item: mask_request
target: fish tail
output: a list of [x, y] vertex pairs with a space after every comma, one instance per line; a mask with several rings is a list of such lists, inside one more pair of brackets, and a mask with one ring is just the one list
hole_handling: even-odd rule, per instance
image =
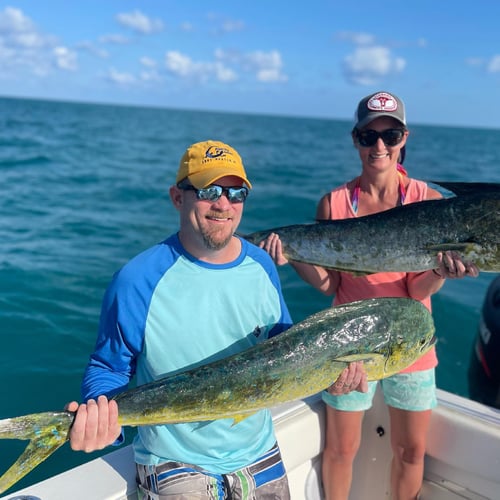
[[28, 473], [66, 442], [74, 416], [73, 412], [45, 412], [0, 420], [0, 439], [12, 439], [29, 440], [27, 447], [12, 466], [0, 477], [0, 493], [4, 492]]

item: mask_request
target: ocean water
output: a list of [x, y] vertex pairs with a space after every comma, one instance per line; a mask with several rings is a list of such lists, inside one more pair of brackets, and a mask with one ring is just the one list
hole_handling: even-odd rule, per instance
[[[180, 156], [189, 144], [206, 139], [217, 139], [229, 143], [241, 153], [254, 188], [249, 196], [240, 230], [244, 233], [276, 226], [312, 221], [320, 195], [359, 173], [359, 160], [349, 138], [351, 124], [347, 121], [233, 114], [11, 99], [0, 99], [0, 388], [0, 418], [62, 408], [66, 402], [79, 398], [79, 385], [86, 362], [94, 344], [102, 295], [113, 273], [138, 252], [158, 242], [177, 229], [177, 215], [168, 198], [168, 186], [173, 183]], [[405, 165], [411, 176], [428, 180], [500, 182], [500, 130], [409, 125], [411, 131]], [[438, 340], [437, 386], [467, 397], [467, 369], [484, 295], [495, 274], [482, 273], [479, 278], [448, 282], [432, 300]], [[279, 269], [287, 302], [295, 322], [330, 304], [330, 300], [303, 283], [288, 266]], [[72, 452], [67, 444], [15, 486], [24, 487], [98, 455]], [[17, 441], [0, 441], [0, 475], [17, 457], [26, 443]]]

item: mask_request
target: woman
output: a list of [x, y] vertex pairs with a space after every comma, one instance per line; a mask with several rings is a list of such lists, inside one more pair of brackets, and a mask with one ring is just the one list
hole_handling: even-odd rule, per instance
[[[360, 175], [323, 196], [319, 202], [316, 216], [317, 220], [350, 218], [372, 214], [401, 205], [441, 197], [440, 193], [421, 181], [409, 178], [401, 163], [408, 135], [403, 101], [389, 92], [377, 92], [362, 99], [358, 104], [352, 138], [355, 147], [358, 151], [362, 167]], [[391, 487], [393, 500], [416, 499], [422, 484], [426, 439], [432, 408], [436, 405], [435, 368], [438, 362], [434, 348], [404, 371], [381, 381], [385, 401], [389, 408], [393, 457], [391, 468]], [[388, 272], [359, 277], [346, 273], [295, 262], [289, 262], [304, 280], [327, 295], [335, 295], [333, 305], [377, 297], [410, 297], [420, 301], [431, 310], [430, 297], [441, 288], [446, 278], [459, 278], [478, 275], [478, 268], [470, 263], [464, 263], [455, 252], [446, 252], [438, 255], [439, 268], [421, 273]], [[360, 385], [356, 391], [346, 394], [340, 379], [322, 395], [326, 405], [326, 435], [322, 469], [326, 500], [347, 499], [352, 481], [353, 462], [360, 445], [363, 412], [371, 407], [377, 382], [368, 382], [368, 389]], [[273, 234], [262, 245], [280, 266], [288, 262], [281, 252], [281, 243], [278, 236]]]

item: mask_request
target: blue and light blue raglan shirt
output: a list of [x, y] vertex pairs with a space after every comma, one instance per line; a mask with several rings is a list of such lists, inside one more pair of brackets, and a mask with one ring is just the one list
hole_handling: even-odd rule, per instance
[[[97, 342], [84, 376], [82, 394], [84, 401], [102, 394], [112, 395], [125, 389], [132, 377], [136, 376], [138, 386], [173, 373], [237, 353], [287, 329], [292, 322], [283, 298], [276, 267], [266, 252], [242, 239], [241, 255], [233, 262], [221, 265], [210, 264], [196, 259], [185, 251], [176, 235], [136, 256], [115, 275], [104, 296]], [[233, 419], [154, 426], [140, 426], [133, 444], [136, 462], [147, 466], [168, 461], [178, 461], [193, 464], [213, 473], [228, 473], [248, 465], [273, 446], [275, 439], [270, 412], [264, 409], [233, 426]]]

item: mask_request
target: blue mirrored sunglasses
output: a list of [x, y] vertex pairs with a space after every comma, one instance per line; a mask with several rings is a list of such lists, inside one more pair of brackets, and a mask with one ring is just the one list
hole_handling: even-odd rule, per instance
[[230, 203], [241, 203], [245, 201], [249, 193], [248, 188], [244, 186], [238, 187], [227, 187], [213, 184], [205, 188], [196, 189], [193, 185], [187, 184], [177, 184], [178, 188], [182, 190], [190, 190], [195, 192], [198, 200], [216, 202], [224, 194]]

